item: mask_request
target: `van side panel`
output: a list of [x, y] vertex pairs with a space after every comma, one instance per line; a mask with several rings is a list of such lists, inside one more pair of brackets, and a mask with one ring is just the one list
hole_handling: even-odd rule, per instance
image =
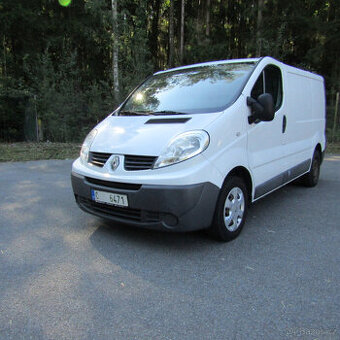
[[317, 131], [318, 132], [316, 136], [313, 144], [316, 145], [320, 142], [322, 151], [324, 151], [326, 146], [326, 138], [325, 134], [326, 122], [326, 111], [325, 90], [324, 81], [314, 81], [311, 83], [312, 87], [312, 107], [313, 117], [318, 120]]
[[324, 116], [324, 96], [323, 83], [318, 79], [310, 78], [308, 73], [304, 74], [295, 72], [293, 68], [289, 68], [285, 74], [286, 80], [285, 84], [286, 104], [286, 110], [285, 114], [287, 118], [287, 123], [286, 130], [283, 141], [287, 167], [289, 169], [300, 163], [312, 158], [315, 146], [319, 143], [325, 144], [323, 138], [325, 121]]
[[259, 74], [269, 63], [277, 66], [282, 70], [283, 93], [283, 100], [281, 108], [277, 111], [273, 122], [263, 122], [248, 125], [248, 148], [249, 168], [252, 175], [254, 189], [253, 198], [255, 200], [299, 176], [309, 171], [314, 150], [317, 144], [321, 144], [321, 149], [325, 150], [325, 100], [324, 81], [322, 76], [290, 66], [269, 57], [263, 57], [242, 92], [245, 97], [249, 96]]

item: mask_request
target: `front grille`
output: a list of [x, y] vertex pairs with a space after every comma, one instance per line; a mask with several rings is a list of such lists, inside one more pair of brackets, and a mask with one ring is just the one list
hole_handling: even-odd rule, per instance
[[[153, 156], [145, 156], [129, 155], [125, 155], [124, 160], [124, 166], [125, 170], [129, 171], [140, 170], [146, 170], [152, 168], [157, 157]], [[103, 167], [112, 154], [108, 153], [90, 152], [88, 161], [89, 163], [99, 167]]]
[[85, 177], [86, 181], [92, 184], [101, 186], [113, 188], [117, 189], [130, 190], [138, 190], [141, 188], [141, 184], [125, 183], [116, 182], [106, 181], [98, 179], [87, 177]]
[[110, 153], [104, 153], [94, 152], [90, 152], [89, 157], [89, 158], [88, 162], [94, 165], [101, 167], [105, 166], [104, 165], [111, 155]]
[[124, 163], [124, 167], [126, 171], [143, 170], [152, 169], [153, 166], [157, 157], [153, 156], [143, 156], [129, 155], [125, 155]]
[[97, 213], [119, 218], [129, 221], [146, 222], [144, 223], [156, 222], [160, 222], [159, 213], [155, 212], [148, 211], [144, 211], [137, 209], [118, 207], [100, 203], [98, 203], [89, 199], [86, 199], [82, 197], [78, 197], [78, 203], [82, 206], [87, 210]]

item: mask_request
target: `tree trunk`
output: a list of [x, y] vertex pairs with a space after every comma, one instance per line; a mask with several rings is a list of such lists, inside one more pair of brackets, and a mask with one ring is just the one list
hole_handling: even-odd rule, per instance
[[6, 42], [5, 35], [3, 35], [3, 53], [4, 57], [3, 70], [3, 74], [6, 78], [7, 72], [7, 68], [6, 47]]
[[209, 37], [210, 33], [210, 0], [207, 0], [206, 7], [206, 30], [205, 34], [206, 32], [206, 37]]
[[157, 0], [154, 0], [153, 5], [153, 15], [151, 25], [151, 31], [149, 37], [149, 43], [151, 55], [153, 56], [154, 64], [154, 68], [157, 69], [160, 67], [158, 55], [158, 45], [159, 27], [159, 23], [160, 9], [161, 1]]
[[173, 67], [174, 61], [174, 0], [170, 0], [170, 9], [169, 28], [169, 66], [170, 68]]
[[181, 0], [181, 22], [180, 39], [180, 63], [182, 66], [183, 60], [184, 42], [184, 25], [185, 7], [185, 0]]
[[197, 0], [197, 12], [195, 29], [196, 33], [196, 37], [198, 37], [200, 32], [200, 0]]
[[256, 43], [257, 47], [256, 48], [256, 56], [259, 57], [261, 56], [262, 50], [262, 40], [261, 34], [262, 18], [263, 0], [258, 0], [257, 19], [257, 31], [256, 38], [257, 36]]
[[118, 18], [117, 11], [117, 1], [119, 0], [111, 0], [112, 14], [112, 20], [113, 42], [112, 64], [113, 77], [114, 97], [116, 103], [119, 103], [119, 76], [118, 55], [119, 48], [118, 43], [118, 33], [117, 16]]

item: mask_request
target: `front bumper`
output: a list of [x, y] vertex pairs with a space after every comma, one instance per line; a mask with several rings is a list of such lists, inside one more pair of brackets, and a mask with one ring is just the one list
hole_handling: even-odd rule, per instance
[[[105, 181], [87, 177], [72, 172], [71, 177], [73, 189], [76, 201], [80, 208], [85, 211], [101, 217], [110, 219], [114, 221], [151, 229], [175, 231], [189, 231], [208, 228], [211, 225], [220, 188], [209, 182], [191, 185], [182, 186], [149, 185], [129, 184]], [[108, 205], [94, 202], [91, 198], [91, 189], [95, 189], [110, 192], [128, 195], [129, 208]]]

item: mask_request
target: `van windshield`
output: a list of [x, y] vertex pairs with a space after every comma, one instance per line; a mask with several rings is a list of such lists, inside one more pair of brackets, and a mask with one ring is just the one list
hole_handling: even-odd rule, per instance
[[255, 66], [255, 62], [244, 62], [242, 63], [224, 63], [178, 70], [157, 74], [149, 78], [138, 88], [133, 93], [124, 105], [117, 115], [166, 115], [181, 114], [208, 113], [221, 111], [234, 102], [240, 94], [250, 74]]

